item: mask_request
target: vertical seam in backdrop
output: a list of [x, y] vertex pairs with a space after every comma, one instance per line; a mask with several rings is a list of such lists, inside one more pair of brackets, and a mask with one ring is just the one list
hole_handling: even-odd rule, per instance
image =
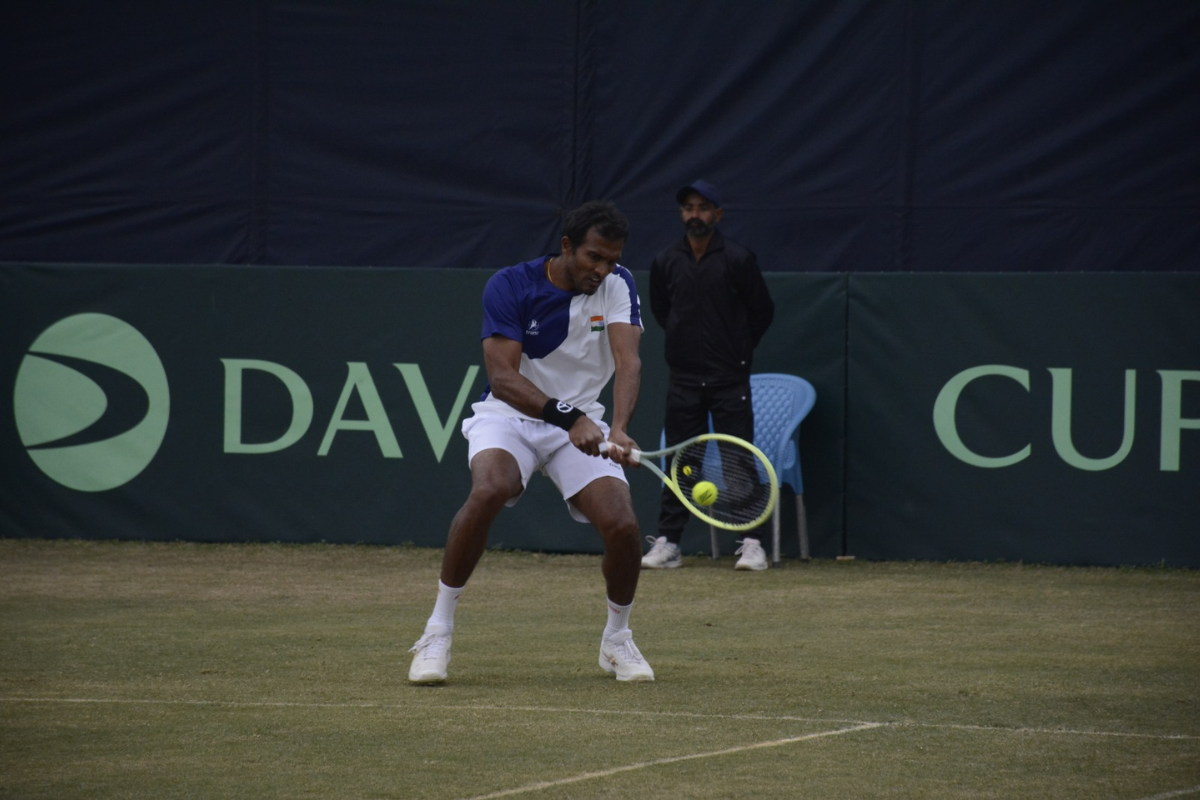
[[892, 270], [908, 271], [912, 269], [912, 218], [913, 192], [920, 97], [920, 77], [921, 35], [918, 17], [917, 0], [910, 0], [905, 5], [902, 29], [901, 66], [902, 83], [899, 89], [899, 110], [896, 170], [895, 218], [896, 226]]
[[841, 439], [842, 457], [841, 515], [841, 555], [849, 555], [848, 506], [849, 486], [849, 381], [850, 333], [850, 273], [845, 272], [841, 273], [844, 300], [843, 311], [843, 330], [844, 340], [842, 364], [842, 435]]
[[268, 217], [269, 106], [270, 0], [257, 0], [253, 7], [253, 65], [251, 123], [249, 148], [250, 176], [246, 263], [260, 265], [268, 263], [267, 221]]
[[[904, 18], [901, 30], [900, 64], [902, 80], [898, 90], [898, 136], [895, 166], [896, 188], [894, 197], [893, 218], [894, 224], [892, 261], [889, 265], [890, 271], [908, 271], [912, 269], [912, 206], [915, 165], [915, 142], [918, 124], [920, 69], [920, 32], [917, 17], [917, 0], [909, 0], [904, 7]], [[852, 330], [851, 299], [853, 275], [843, 272], [845, 301], [844, 308], [843, 396], [842, 467], [842, 555], [850, 555], [851, 530], [849, 512], [850, 482], [849, 466], [850, 454], [850, 424], [851, 402], [850, 367]]]
[[575, 65], [570, 163], [570, 185], [563, 201], [566, 209], [572, 208], [591, 198], [591, 159], [594, 118], [595, 69], [595, 0], [579, 0], [576, 5]]

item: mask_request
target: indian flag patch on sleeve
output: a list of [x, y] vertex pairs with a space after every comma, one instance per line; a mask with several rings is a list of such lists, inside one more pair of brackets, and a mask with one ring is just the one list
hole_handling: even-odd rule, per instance
[[603, 316], [592, 316], [590, 318], [591, 332], [599, 332], [605, 330], [605, 322]]

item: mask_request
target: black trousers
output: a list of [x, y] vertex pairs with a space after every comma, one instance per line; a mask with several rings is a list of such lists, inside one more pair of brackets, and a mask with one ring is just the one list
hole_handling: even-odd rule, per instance
[[[754, 422], [750, 383], [748, 379], [742, 382], [717, 386], [682, 385], [673, 380], [669, 383], [664, 424], [666, 444], [669, 447], [691, 438], [708, 432], [708, 417], [711, 412], [714, 432], [732, 435], [749, 441], [753, 440]], [[663, 487], [658, 536], [665, 536], [671, 543], [680, 544], [684, 527], [691, 515], [671, 490]]]

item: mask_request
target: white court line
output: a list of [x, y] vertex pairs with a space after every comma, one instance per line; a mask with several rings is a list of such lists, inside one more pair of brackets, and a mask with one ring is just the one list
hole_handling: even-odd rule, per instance
[[754, 721], [807, 722], [831, 724], [858, 724], [887, 725], [892, 723], [866, 721], [857, 719], [823, 718], [760, 714], [712, 714], [696, 712], [654, 711], [531, 706], [510, 706], [487, 704], [456, 704], [446, 705], [364, 702], [325, 702], [198, 700], [170, 700], [127, 698], [64, 698], [0, 697], [0, 702], [25, 703], [100, 704], [207, 706], [241, 708], [333, 708], [395, 710], [490, 711], [508, 712], [517, 711], [554, 714], [573, 713], [581, 714], [739, 720]]
[[538, 782], [515, 788], [473, 797], [469, 800], [487, 800], [538, 791], [598, 778], [602, 778], [625, 772], [697, 759], [716, 757], [758, 749], [781, 746], [787, 744], [849, 733], [862, 730], [883, 727], [885, 723], [867, 723], [851, 727], [762, 742], [720, 750], [659, 759], [591, 772], [552, 781]]
[[949, 730], [1050, 735], [1071, 735], [1165, 740], [1199, 740], [1200, 736], [1187, 734], [1159, 734], [1051, 728], [988, 726], [953, 723], [933, 723], [901, 720], [885, 721], [758, 714], [708, 714], [697, 712], [623, 710], [532, 706], [509, 706], [485, 704], [454, 704], [446, 705], [364, 702], [325, 702], [190, 700], [163, 700], [130, 698], [64, 698], [0, 697], [0, 703], [40, 703], [204, 706], [238, 708], [312, 708], [397, 710], [490, 711], [510, 712], [515, 711], [558, 714], [568, 713], [599, 715], [640, 716], [660, 718], [669, 717], [755, 721], [861, 725], [876, 727], [920, 727]]
[[1166, 800], [1169, 798], [1181, 797], [1187, 795], [1200, 793], [1200, 786], [1195, 786], [1186, 789], [1174, 790], [1144, 798], [1140, 798], [1140, 800]]
[[897, 721], [888, 724], [897, 727], [921, 727], [965, 731], [995, 732], [1017, 734], [1024, 733], [1044, 735], [1067, 735], [1135, 738], [1165, 740], [1198, 740], [1200, 736], [1185, 734], [1155, 734], [1109, 731], [1085, 730], [1058, 728], [1042, 728], [987, 726], [950, 723], [928, 723], [913, 721]]
[[[869, 729], [888, 727], [915, 727], [991, 733], [1120, 737], [1166, 740], [1198, 740], [1200, 736], [1184, 734], [1147, 734], [1107, 731], [989, 726], [909, 721], [874, 722], [779, 715], [749, 714], [709, 714], [689, 712], [590, 709], [531, 706], [471, 705], [435, 705], [367, 702], [326, 702], [191, 700], [159, 700], [149, 699], [0, 697], [0, 703], [151, 705], [168, 705], [188, 707], [366, 709], [388, 711], [438, 710], [453, 711], [522, 711], [536, 713], [577, 713], [582, 714], [741, 720], [849, 724], [853, 727], [754, 744], [720, 751], [669, 758], [584, 774], [561, 780], [528, 785], [471, 799], [498, 798], [615, 774], [621, 772], [698, 758], [710, 757]], [[1146, 797], [1139, 800], [1166, 800], [1200, 793], [1200, 785]]]
[[540, 706], [512, 706], [473, 704], [471, 705], [441, 706], [443, 710], [475, 710], [522, 711], [559, 714], [564, 713], [577, 713], [581, 714], [688, 718], [758, 721], [807, 722], [857, 725], [862, 724], [881, 725], [892, 724], [858, 719], [828, 718], [819, 718], [784, 715], [752, 714], [719, 714], [677, 711], [649, 711], [629, 709], [599, 709], [544, 707]]

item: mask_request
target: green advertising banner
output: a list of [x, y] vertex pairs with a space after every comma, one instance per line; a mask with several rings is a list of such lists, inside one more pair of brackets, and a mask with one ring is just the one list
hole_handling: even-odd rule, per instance
[[872, 559], [1022, 560], [1059, 563], [1200, 565], [1200, 276], [1192, 274], [900, 274], [853, 276], [849, 298], [846, 525], [853, 554]]
[[[10, 402], [0, 419], [0, 536], [216, 541], [355, 542], [439, 546], [470, 485], [461, 423], [485, 385], [479, 340], [481, 291], [492, 270], [94, 266], [0, 264], [0, 381]], [[798, 374], [814, 384], [819, 399], [801, 428], [801, 458], [812, 555], [880, 559], [1001, 559], [1063, 563], [1200, 565], [1200, 276], [1189, 274], [773, 274], [767, 276], [778, 315], [756, 353], [754, 371]], [[491, 547], [597, 553], [601, 543], [590, 527], [572, 521], [550, 482], [536, 475], [520, 502], [497, 519]], [[642, 395], [631, 433], [648, 450], [659, 441], [667, 383], [661, 329], [645, 318]], [[660, 485], [651, 475], [628, 473], [644, 535], [656, 533]], [[784, 555], [797, 555], [795, 505], [786, 489], [781, 503]], [[709, 550], [709, 530], [694, 520], [684, 534], [687, 553]]]
[[[77, 266], [0, 264], [0, 383], [11, 403], [0, 418], [0, 536], [216, 541], [357, 542], [441, 546], [452, 517], [470, 489], [465, 444], [459, 426], [485, 385], [479, 340], [482, 289], [492, 270]], [[789, 276], [771, 282], [783, 312], [762, 346], [759, 370], [793, 372], [812, 379], [823, 396], [805, 428], [805, 465], [814, 554], [836, 556], [842, 545], [841, 391], [843, 375], [844, 280], [837, 276]], [[571, 520], [550, 482], [536, 475], [521, 502], [501, 515], [491, 534], [491, 547], [598, 553], [601, 543], [590, 527]], [[644, 387], [632, 434], [650, 450], [658, 444], [666, 386], [661, 330], [648, 318], [643, 343]], [[647, 474], [630, 474], [638, 515], [647, 536], [655, 531], [660, 485]], [[694, 522], [686, 543], [692, 551], [708, 549], [708, 531]], [[795, 519], [784, 518], [789, 553], [795, 554]]]

